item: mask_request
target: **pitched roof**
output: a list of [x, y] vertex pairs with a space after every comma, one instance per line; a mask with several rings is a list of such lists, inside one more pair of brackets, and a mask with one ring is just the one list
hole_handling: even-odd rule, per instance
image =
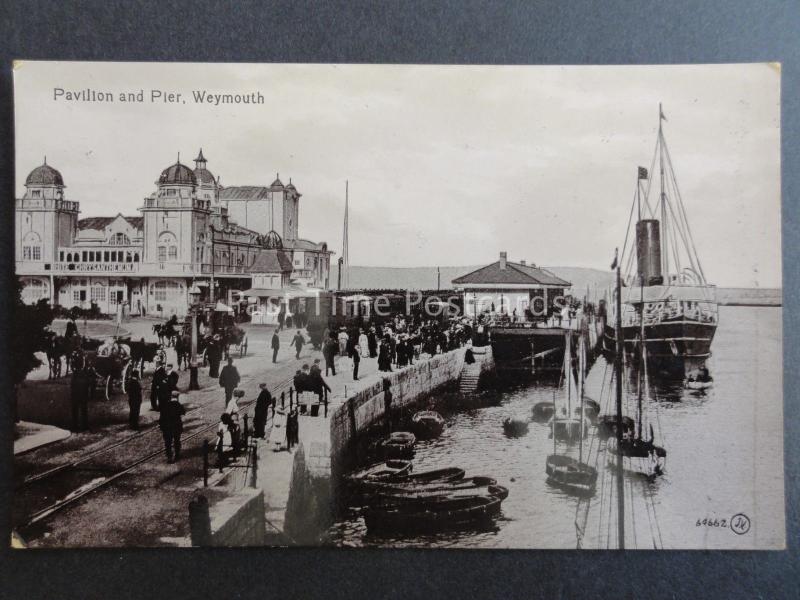
[[517, 263], [507, 262], [505, 271], [500, 269], [500, 261], [491, 264], [452, 280], [453, 285], [462, 285], [467, 284], [478, 285], [482, 284], [549, 285], [568, 287], [572, 284], [556, 276], [545, 269]]
[[270, 188], [263, 186], [230, 186], [222, 189], [220, 193], [220, 199], [229, 201], [269, 199], [269, 196]]
[[272, 249], [265, 249], [258, 253], [253, 264], [249, 269], [250, 272], [259, 273], [265, 273], [276, 272], [287, 273], [293, 270], [291, 261], [283, 251]]
[[111, 217], [91, 217], [80, 219], [78, 222], [78, 230], [103, 230], [118, 218], [121, 216], [124, 219], [133, 227], [138, 230], [142, 230], [143, 226], [143, 217], [139, 216], [129, 216], [118, 215]]
[[320, 251], [327, 250], [327, 244], [324, 242], [317, 243], [304, 239], [297, 239], [293, 241], [283, 241], [284, 248], [300, 250], [313, 250]]

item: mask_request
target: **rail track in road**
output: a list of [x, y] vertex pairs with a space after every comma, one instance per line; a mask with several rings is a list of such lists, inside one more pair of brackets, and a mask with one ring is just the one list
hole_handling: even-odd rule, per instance
[[[17, 488], [17, 494], [33, 487], [38, 484], [60, 487], [52, 481], [61, 477], [66, 487], [58, 500], [45, 506], [33, 506], [33, 511], [15, 519], [14, 529], [25, 537], [25, 531], [40, 522], [74, 504], [88, 495], [108, 486], [154, 458], [164, 455], [164, 449], [152, 450], [152, 442], [145, 444], [147, 451], [117, 467], [91, 467], [90, 463], [94, 459], [113, 450], [141, 441], [146, 441], [153, 432], [161, 433], [157, 426], [153, 426], [144, 431], [90, 452], [70, 462], [27, 477]], [[189, 430], [182, 438], [183, 443], [197, 438], [218, 427], [218, 422], [201, 421], [198, 427]], [[273, 394], [278, 395], [289, 390], [293, 377], [288, 377], [273, 388]], [[193, 413], [220, 401], [215, 399], [191, 408], [186, 414]], [[255, 404], [255, 400], [240, 404], [240, 412], [243, 416]], [[89, 479], [78, 485], [73, 480], [86, 479], [87, 475]], [[97, 477], [98, 473], [105, 474]]]

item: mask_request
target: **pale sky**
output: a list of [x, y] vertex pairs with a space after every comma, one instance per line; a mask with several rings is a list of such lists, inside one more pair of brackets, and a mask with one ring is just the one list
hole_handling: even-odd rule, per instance
[[[776, 65], [635, 66], [615, 67], [180, 64], [24, 62], [15, 67], [17, 195], [23, 194], [25, 176], [47, 156], [48, 164], [60, 170], [67, 186], [65, 198], [81, 202], [81, 216], [135, 215], [162, 170], [180, 158], [190, 166], [200, 147], [223, 185], [270, 185], [278, 172], [285, 185], [290, 177], [301, 193], [300, 235], [341, 251], [345, 180], [350, 180], [349, 262], [354, 265], [395, 266], [475, 265], [493, 262], [504, 249], [512, 260], [526, 259], [541, 265], [608, 268], [615, 246], [622, 246], [638, 165], [649, 166], [658, 129], [658, 102], [664, 105], [664, 129], [699, 255], [709, 282], [722, 286], [780, 287], [780, 72]], [[191, 90], [225, 93], [261, 92], [264, 105], [195, 105]], [[71, 92], [87, 88], [114, 93], [114, 103], [54, 101], [55, 86]], [[151, 88], [182, 93], [185, 103], [150, 103]], [[144, 90], [145, 103], [121, 104], [119, 92]]]

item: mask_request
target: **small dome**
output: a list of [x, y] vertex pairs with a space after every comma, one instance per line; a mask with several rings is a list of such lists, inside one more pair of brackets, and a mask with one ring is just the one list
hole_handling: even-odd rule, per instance
[[158, 183], [161, 184], [188, 184], [197, 185], [197, 179], [193, 171], [188, 167], [177, 161], [175, 164], [162, 171]]
[[282, 182], [280, 181], [279, 174], [276, 174], [276, 180], [272, 183], [270, 187], [275, 188], [282, 188], [284, 187]]
[[49, 166], [46, 163], [36, 168], [27, 176], [25, 184], [26, 186], [37, 185], [49, 185], [64, 186], [64, 182], [62, 176], [59, 171]]
[[194, 173], [195, 177], [198, 184], [212, 184], [216, 183], [216, 180], [212, 173], [206, 168], [195, 168]]
[[271, 230], [267, 235], [264, 243], [266, 248], [271, 249], [282, 249], [283, 247], [282, 240], [279, 234], [275, 231]]
[[289, 183], [286, 187], [287, 190], [296, 190], [296, 188], [293, 184], [290, 177], [290, 179]]

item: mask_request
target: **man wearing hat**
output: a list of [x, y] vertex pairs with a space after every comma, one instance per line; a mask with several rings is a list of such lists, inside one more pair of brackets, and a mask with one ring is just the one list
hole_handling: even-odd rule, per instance
[[171, 392], [171, 397], [160, 405], [159, 425], [163, 436], [168, 463], [173, 463], [180, 458], [182, 426], [182, 417], [186, 412], [179, 400], [180, 395], [178, 391]]
[[172, 364], [167, 364], [163, 380], [159, 388], [158, 400], [159, 408], [163, 408], [163, 404], [169, 402], [173, 392], [177, 391], [179, 376]]
[[259, 383], [260, 392], [255, 405], [253, 422], [254, 432], [254, 436], [258, 438], [264, 439], [268, 411], [271, 405], [274, 418], [274, 408], [273, 399], [267, 387], [266, 383]]
[[129, 408], [129, 427], [134, 430], [139, 430], [139, 421], [140, 409], [142, 401], [142, 389], [138, 369], [133, 369], [130, 379], [126, 385], [126, 391], [128, 396]]
[[155, 411], [159, 411], [159, 400], [161, 392], [160, 390], [162, 385], [165, 385], [166, 381], [166, 371], [163, 363], [160, 359], [156, 359], [156, 368], [152, 377], [150, 398], [151, 406], [151, 410]]
[[226, 407], [233, 395], [234, 390], [237, 388], [241, 379], [237, 368], [233, 364], [233, 358], [229, 357], [226, 365], [222, 370], [219, 377], [219, 385], [225, 389], [225, 401]]

